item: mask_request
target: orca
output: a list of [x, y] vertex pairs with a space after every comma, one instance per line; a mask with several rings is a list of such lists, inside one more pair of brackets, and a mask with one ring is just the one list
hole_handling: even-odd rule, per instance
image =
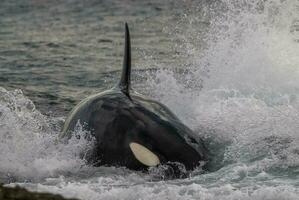
[[87, 161], [96, 165], [115, 166], [126, 167], [132, 170], [147, 170], [152, 167], [171, 164], [176, 163], [182, 164], [186, 170], [192, 170], [201, 165], [207, 160], [207, 151], [201, 139], [189, 128], [185, 125], [164, 105], [156, 101], [146, 97], [138, 93], [131, 88], [130, 80], [131, 70], [131, 48], [129, 28], [126, 22], [125, 27], [125, 43], [122, 73], [119, 83], [112, 89], [91, 96], [85, 99], [75, 106], [69, 115], [65, 122], [60, 138], [70, 138], [74, 133], [77, 123], [80, 122], [87, 129], [91, 136], [95, 138], [95, 144], [91, 155]]

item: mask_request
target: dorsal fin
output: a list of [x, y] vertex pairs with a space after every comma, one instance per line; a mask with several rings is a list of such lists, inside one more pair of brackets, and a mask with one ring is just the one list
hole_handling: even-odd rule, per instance
[[119, 84], [119, 86], [122, 92], [129, 96], [130, 84], [131, 65], [131, 52], [130, 35], [128, 25], [129, 24], [125, 23], [125, 45], [124, 50], [123, 67], [121, 77]]

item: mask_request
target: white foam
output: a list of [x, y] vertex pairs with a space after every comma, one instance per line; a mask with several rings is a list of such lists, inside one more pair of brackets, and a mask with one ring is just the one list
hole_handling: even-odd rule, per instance
[[[47, 177], [56, 176], [60, 173], [73, 172], [80, 170], [81, 166], [85, 164], [84, 160], [81, 159], [79, 154], [86, 150], [91, 143], [83, 139], [79, 140], [72, 138], [67, 145], [58, 142], [57, 134], [51, 127], [51, 123], [58, 123], [63, 119], [57, 118], [49, 119], [36, 110], [34, 105], [28, 98], [24, 96], [20, 90], [8, 91], [3, 88], [0, 88], [0, 146], [0, 168], [2, 181], [25, 180], [29, 181], [30, 180], [36, 181]], [[78, 130], [78, 134], [83, 134], [84, 130]]]
[[[218, 199], [231, 200], [243, 199], [248, 200], [294, 200], [298, 198], [298, 194], [299, 192], [297, 187], [287, 186], [275, 186], [259, 185], [257, 184], [253, 186], [239, 188], [232, 184], [227, 183], [216, 187], [205, 186], [201, 184], [193, 183], [185, 184], [161, 182], [153, 183], [131, 184], [123, 183], [123, 184], [116, 180], [112, 181], [110, 186], [103, 185], [106, 181], [100, 178], [97, 182], [80, 183], [78, 182], [64, 182], [54, 186], [45, 186], [40, 184], [36, 187], [35, 185], [33, 190], [44, 191], [49, 191], [62, 194], [66, 197], [70, 198], [75, 197], [88, 200], [99, 199], [107, 200], [120, 198], [125, 200], [134, 199], [141, 199], [145, 200], [156, 199], [201, 199], [214, 200]], [[119, 185], [115, 184], [118, 182]]]

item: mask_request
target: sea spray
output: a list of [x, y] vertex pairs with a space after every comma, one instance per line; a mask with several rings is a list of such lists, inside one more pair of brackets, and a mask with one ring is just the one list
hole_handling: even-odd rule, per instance
[[[24, 96], [21, 90], [8, 91], [3, 88], [0, 88], [0, 148], [0, 160], [1, 182], [24, 181], [39, 181], [46, 177], [56, 177], [62, 173], [76, 173], [81, 167], [85, 165], [84, 159], [80, 155], [91, 147], [92, 141], [84, 140], [84, 136], [81, 139], [73, 138], [66, 144], [59, 142], [57, 137], [58, 133], [53, 127], [62, 123], [64, 119], [58, 118], [51, 118], [40, 113], [31, 100]], [[77, 134], [84, 134], [84, 129], [78, 129]]]

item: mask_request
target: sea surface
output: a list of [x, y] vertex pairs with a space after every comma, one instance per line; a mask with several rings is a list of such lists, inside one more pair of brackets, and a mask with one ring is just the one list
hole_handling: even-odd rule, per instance
[[[299, 0], [184, 0], [180, 1], [168, 0], [0, 0], [0, 181], [9, 186], [19, 185], [33, 191], [57, 193], [69, 198], [73, 197], [86, 200], [123, 199], [130, 200], [139, 199], [264, 200], [299, 200]], [[147, 174], [116, 167], [94, 167], [86, 164], [82, 156], [93, 145], [92, 141], [72, 137], [66, 145], [58, 140], [58, 135], [69, 112], [78, 102], [89, 95], [109, 89], [118, 82], [122, 64], [124, 29], [125, 21], [129, 24], [131, 32], [133, 61], [132, 86], [135, 90], [165, 104], [187, 125], [203, 139], [211, 154], [210, 171], [198, 169], [189, 173], [186, 179], [167, 179], [162, 168], [151, 168]], [[85, 130], [79, 127], [75, 134], [84, 134]]]

